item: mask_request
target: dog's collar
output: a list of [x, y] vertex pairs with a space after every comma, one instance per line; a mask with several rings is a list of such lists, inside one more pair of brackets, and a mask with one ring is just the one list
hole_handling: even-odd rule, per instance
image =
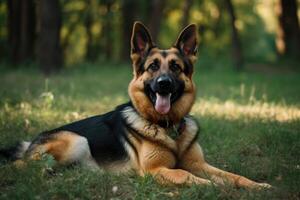
[[175, 124], [167, 122], [169, 121], [164, 122], [163, 126], [160, 124], [158, 124], [164, 128], [168, 129], [168, 134], [172, 139], [176, 139], [179, 135], [181, 135], [184, 130], [186, 126], [186, 124], [184, 118], [179, 122], [181, 123]]

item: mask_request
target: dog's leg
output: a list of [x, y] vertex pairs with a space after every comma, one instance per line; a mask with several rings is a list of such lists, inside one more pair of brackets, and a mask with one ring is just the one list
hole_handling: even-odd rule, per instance
[[201, 178], [198, 177], [192, 174], [187, 171], [180, 169], [170, 169], [166, 167], [157, 167], [159, 168], [149, 170], [148, 173], [149, 173], [154, 176], [157, 181], [163, 184], [179, 184], [177, 185], [185, 184], [189, 185], [193, 184], [202, 185], [213, 185], [213, 183], [209, 180]]
[[200, 146], [198, 143], [194, 143], [187, 152], [183, 155], [182, 156], [180, 164], [182, 168], [198, 176], [205, 176], [209, 178], [214, 182], [218, 184], [222, 184], [227, 183], [234, 185], [238, 187], [242, 187], [251, 189], [260, 188], [268, 188], [272, 187], [269, 184], [265, 183], [258, 183], [242, 176], [228, 172], [225, 171], [212, 166], [207, 163], [204, 159], [204, 157]]
[[141, 166], [140, 166], [142, 170], [141, 175], [149, 174], [153, 175], [156, 180], [161, 183], [166, 184], [192, 184], [205, 185], [214, 184], [209, 180], [201, 178], [194, 175], [187, 171], [180, 169], [174, 169], [176, 161], [175, 156], [167, 149], [156, 144], [149, 142], [145, 142], [140, 150], [139, 158]]
[[32, 160], [39, 160], [43, 154], [48, 154], [53, 156], [56, 161], [60, 164], [64, 164], [79, 163], [84, 166], [91, 169], [99, 169], [99, 166], [93, 158], [90, 151], [87, 139], [83, 137], [71, 132], [64, 131], [55, 134], [52, 139], [43, 143], [37, 143], [32, 145], [29, 149], [31, 149], [27, 153], [27, 157]]
[[221, 183], [226, 182], [227, 182], [234, 185], [238, 187], [242, 187], [246, 188], [253, 189], [270, 188], [272, 186], [266, 183], [259, 183], [249, 179], [243, 176], [228, 172], [217, 168], [212, 166], [207, 163], [205, 163], [200, 166], [202, 171], [210, 177], [211, 177], [211, 179], [217, 183], [221, 181]]

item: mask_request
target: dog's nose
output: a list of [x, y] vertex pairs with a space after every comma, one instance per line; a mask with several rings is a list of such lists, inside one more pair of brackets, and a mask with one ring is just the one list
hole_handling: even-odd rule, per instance
[[162, 90], [166, 90], [170, 89], [170, 88], [172, 85], [172, 80], [169, 76], [165, 75], [160, 76], [157, 80], [157, 83], [160, 89]]

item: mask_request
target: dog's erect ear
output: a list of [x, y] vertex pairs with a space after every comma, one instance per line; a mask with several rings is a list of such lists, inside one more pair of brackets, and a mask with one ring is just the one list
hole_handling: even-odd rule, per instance
[[183, 29], [178, 38], [175, 44], [175, 47], [178, 48], [183, 55], [186, 56], [190, 57], [191, 56], [195, 56], [197, 52], [197, 31], [197, 27], [195, 24], [191, 24], [189, 25]]
[[140, 22], [135, 22], [133, 28], [131, 39], [131, 54], [137, 54], [142, 57], [144, 57], [147, 53], [154, 45], [153, 45], [151, 36], [147, 28]]

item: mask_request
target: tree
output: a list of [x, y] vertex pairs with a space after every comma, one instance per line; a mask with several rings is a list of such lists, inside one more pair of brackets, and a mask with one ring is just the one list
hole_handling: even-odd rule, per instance
[[153, 41], [157, 43], [160, 27], [163, 16], [163, 12], [166, 2], [165, 0], [151, 0], [153, 1], [149, 1], [149, 10], [150, 12], [148, 14], [148, 27], [151, 33]]
[[122, 45], [121, 48], [121, 59], [124, 61], [129, 61], [130, 55], [130, 40], [132, 29], [133, 23], [136, 19], [136, 15], [138, 2], [137, 0], [123, 0], [122, 8], [121, 9], [122, 23], [121, 27], [122, 25], [121, 31], [122, 29], [121, 40]]
[[8, 14], [8, 41], [10, 45], [10, 54], [12, 63], [16, 64], [20, 64], [33, 59], [34, 55], [35, 38], [36, 30], [36, 24], [35, 7], [34, 0], [21, 0], [23, 1], [15, 0], [7, 0]]
[[85, 58], [90, 61], [94, 61], [96, 58], [95, 52], [93, 46], [94, 48], [93, 41], [92, 28], [93, 22], [92, 7], [91, 0], [86, 0], [86, 5], [85, 9], [86, 13], [84, 13], [84, 24], [86, 31], [87, 38], [86, 49], [86, 53]]
[[60, 42], [61, 17], [61, 13], [59, 0], [41, 0], [38, 5], [39, 21], [40, 22], [39, 27], [40, 31], [38, 35], [38, 51], [37, 55], [39, 64], [43, 72], [48, 75], [49, 74], [58, 71], [62, 66], [63, 59], [62, 58], [62, 50]]
[[193, 3], [193, 0], [185, 0], [183, 6], [183, 12], [182, 23], [182, 27], [184, 27], [188, 25], [189, 19], [190, 10]]
[[238, 31], [236, 27], [236, 17], [233, 5], [231, 0], [225, 0], [225, 4], [229, 14], [230, 18], [231, 33], [232, 49], [232, 55], [234, 62], [234, 63], [236, 70], [241, 70], [243, 67], [243, 57], [241, 43], [239, 37]]
[[295, 0], [278, 0], [276, 3], [276, 12], [278, 17], [279, 23], [278, 30], [277, 28], [277, 33], [276, 44], [279, 55], [284, 56], [288, 56], [292, 57], [297, 58], [299, 59], [300, 55], [300, 33], [299, 22], [297, 14], [297, 1]]
[[113, 35], [113, 31], [112, 20], [113, 15], [111, 9], [114, 2], [114, 0], [105, 0], [105, 4], [107, 9], [107, 12], [105, 17], [104, 26], [104, 31], [105, 43], [104, 47], [105, 51], [105, 55], [106, 59], [110, 59], [112, 58], [113, 48], [113, 40], [114, 42]]

